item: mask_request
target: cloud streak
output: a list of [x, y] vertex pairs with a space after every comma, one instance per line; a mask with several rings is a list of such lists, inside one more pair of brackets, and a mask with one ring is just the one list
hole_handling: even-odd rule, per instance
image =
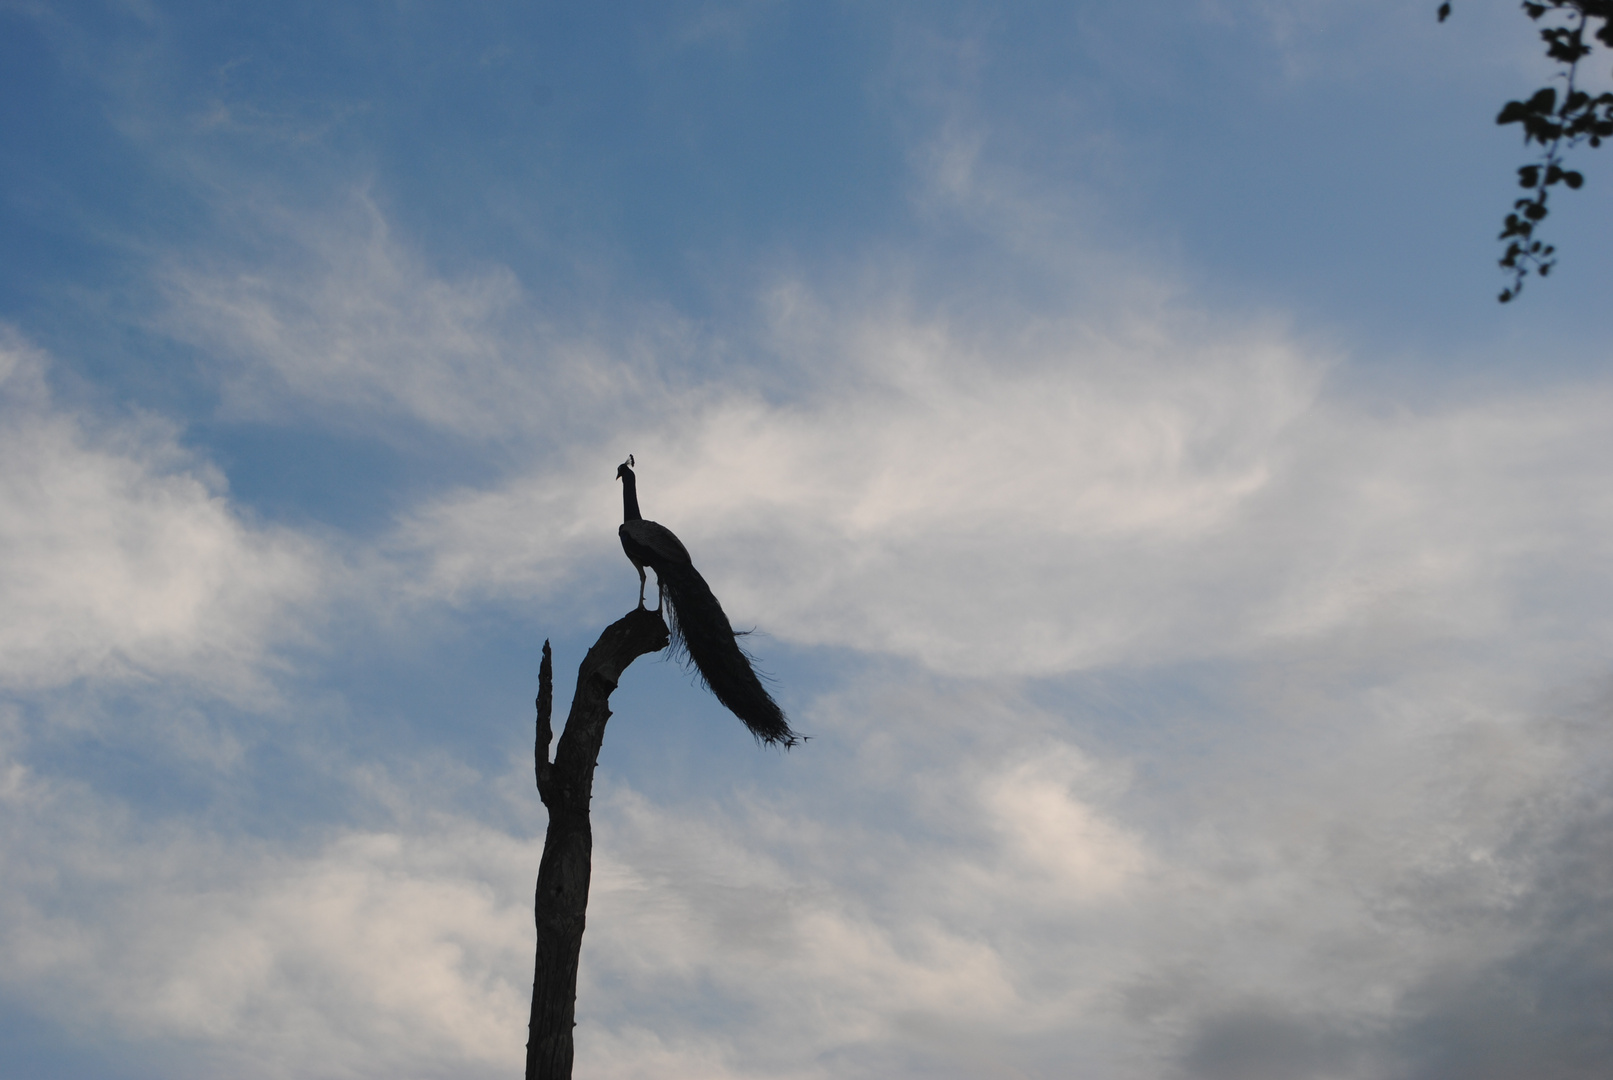
[[835, 339], [855, 374], [840, 391], [775, 403], [743, 392], [672, 400], [653, 426], [612, 430], [594, 452], [548, 461], [489, 490], [450, 493], [414, 513], [397, 542], [421, 554], [432, 589], [453, 594], [513, 589], [535, 595], [595, 566], [583, 553], [618, 520], [603, 466], [633, 450], [643, 465], [645, 512], [671, 525], [713, 572], [737, 619], [801, 644], [846, 646], [919, 659], [940, 671], [1050, 674], [1107, 664], [1177, 662], [1390, 628], [1399, 639], [1483, 643], [1521, 619], [1541, 619], [1542, 641], [1582, 657], [1609, 633], [1594, 601], [1606, 582], [1571, 581], [1553, 567], [1602, 558], [1613, 508], [1604, 492], [1606, 386], [1550, 388], [1528, 397], [1457, 402], [1389, 415], [1324, 392], [1327, 365], [1273, 330], [1211, 336], [1192, 322], [1145, 337], [1104, 337], [1086, 325], [1047, 325], [1023, 337], [965, 338], [942, 323], [850, 311], [832, 317], [845, 330]]

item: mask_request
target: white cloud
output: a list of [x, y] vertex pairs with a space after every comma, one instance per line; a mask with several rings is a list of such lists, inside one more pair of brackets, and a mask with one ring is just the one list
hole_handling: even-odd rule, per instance
[[254, 256], [171, 261], [161, 272], [168, 307], [156, 321], [162, 331], [199, 347], [218, 362], [224, 385], [224, 415], [236, 419], [308, 419], [386, 439], [410, 423], [476, 443], [558, 444], [597, 412], [657, 389], [654, 370], [642, 361], [646, 347], [676, 348], [681, 331], [676, 320], [651, 317], [631, 327], [614, 322], [590, 336], [540, 310], [508, 269], [498, 265], [452, 277], [435, 272], [418, 252], [399, 240], [365, 193], [356, 191], [346, 203], [313, 220], [249, 200], [239, 211], [253, 224]]
[[112, 1029], [175, 1076], [229, 1075], [242, 1077], [493, 1076], [520, 1069], [531, 980], [531, 883], [541, 846], [462, 819], [415, 820], [406, 832], [339, 829], [309, 850], [182, 824], [143, 825], [84, 786], [37, 776], [12, 786], [5, 798], [0, 856], [9, 870], [0, 889], [0, 984], [73, 1032]]
[[1107, 336], [1067, 323], [985, 341], [901, 317], [839, 318], [835, 342], [850, 361], [835, 390], [780, 404], [744, 394], [675, 401], [653, 428], [620, 429], [563, 463], [547, 461], [491, 490], [454, 493], [418, 511], [397, 541], [424, 557], [429, 588], [458, 595], [505, 590], [544, 592], [615, 557], [608, 533], [620, 519], [609, 467], [630, 448], [638, 455], [643, 509], [684, 538], [736, 621], [793, 641], [912, 656], [943, 671], [1051, 673], [1101, 665], [1249, 654], [1277, 643], [1378, 629], [1384, 643], [1486, 641], [1523, 618], [1578, 658], [1607, 640], [1605, 576], [1574, 581], [1555, 567], [1605, 559], [1613, 501], [1606, 493], [1608, 387], [1592, 385], [1386, 415], [1323, 394], [1323, 365], [1275, 331], [1234, 332], [1187, 321], [1170, 330]]
[[[802, 373], [788, 395], [712, 384], [678, 389], [611, 359], [562, 425], [572, 439], [565, 455], [534, 455], [493, 485], [441, 494], [407, 516], [370, 565], [410, 603], [576, 599], [596, 573], [618, 575], [624, 607], [634, 582], [610, 535], [619, 519], [614, 463], [635, 452], [646, 512], [679, 531], [735, 619], [791, 642], [893, 657], [882, 689], [850, 688], [799, 710], [822, 738], [800, 751], [801, 787], [715, 806], [662, 805], [618, 785], [602, 800], [579, 1032], [582, 1057], [603, 1076], [1039, 1076], [1060, 1068], [1126, 1078], [1389, 1075], [1414, 1060], [1415, 1025], [1451, 1032], [1501, 1008], [1470, 987], [1500, 971], [1524, 995], [1545, 971], [1585, 972], [1542, 946], [1561, 892], [1549, 861], [1520, 850], [1517, 820], [1563, 785], [1575, 754], [1601, 761], [1600, 736], [1567, 737], [1527, 718], [1551, 689], [1592, 678], [1608, 649], [1609, 387], [1596, 382], [1395, 410], [1330, 391], [1327, 358], [1283, 331], [1173, 312], [1154, 300], [1004, 325], [877, 301], [832, 304], [792, 286], [769, 297], [766, 348]], [[401, 893], [427, 932], [397, 939], [437, 975], [408, 974], [357, 935], [317, 937], [364, 1033], [427, 1009], [463, 1017], [501, 961], [482, 956], [473, 975], [444, 976], [432, 890], [406, 877]], [[354, 402], [463, 433], [515, 415], [424, 375], [425, 392], [389, 395], [384, 364], [336, 359], [285, 381], [293, 398]], [[1086, 705], [1055, 716], [1020, 703], [1024, 676], [1095, 681], [1129, 674], [1143, 685], [1181, 680], [1184, 715], [1167, 715], [1138, 689], [1121, 711], [1140, 731], [1098, 753]], [[285, 898], [352, 926], [374, 856], [356, 839], [320, 865], [327, 893]], [[476, 318], [461, 326], [504, 380], [503, 337]], [[439, 1027], [421, 1060], [478, 1059]], [[461, 868], [441, 895], [472, 910], [478, 871]], [[1556, 838], [1587, 815], [1564, 802], [1537, 828]], [[273, 372], [294, 371], [272, 344], [242, 357]], [[393, 984], [436, 986], [445, 997], [394, 995]], [[286, 933], [269, 952], [299, 957], [308, 947]], [[292, 921], [254, 906], [249, 925]], [[815, 772], [835, 752], [844, 776]]]
[[[1491, 688], [1480, 678], [1459, 692], [1422, 672], [1330, 685], [1319, 660], [1291, 654], [1237, 674], [1244, 692], [1172, 707], [1121, 701], [1135, 740], [1101, 755], [1083, 748], [1103, 726], [1092, 694], [1063, 694], [1059, 713], [1027, 706], [1008, 680], [940, 679], [892, 666], [816, 705], [805, 718], [820, 737], [787, 757], [788, 783], [777, 790], [732, 793], [721, 779], [675, 803], [645, 798], [604, 764], [595, 811], [594, 883], [579, 1003], [579, 1060], [600, 1076], [1038, 1076], [1076, 1065], [1099, 1075], [1149, 1080], [1302, 1067], [1377, 1080], [1408, 1057], [1409, 1024], [1452, 1030], [1505, 1005], [1469, 991], [1500, 974], [1521, 994], [1535, 975], [1582, 981], [1591, 968], [1545, 950], [1553, 925], [1592, 931], [1582, 912], [1606, 898], [1596, 876], [1562, 871], [1579, 856], [1613, 747], [1600, 721], [1544, 724], [1509, 715], [1473, 720]], [[5, 758], [0, 940], [8, 992], [71, 1025], [113, 1028], [172, 1065], [165, 1074], [265, 1076], [492, 1075], [519, 1067], [530, 969], [530, 891], [539, 853], [534, 841], [439, 808], [448, 796], [429, 781], [380, 781], [397, 820], [288, 843], [233, 837], [206, 825], [147, 825], [112, 803]], [[538, 824], [525, 763], [496, 782]], [[1457, 656], [1444, 674], [1471, 677], [1472, 666]]]
[[0, 482], [0, 604], [7, 614], [0, 628], [0, 680], [11, 690], [34, 690], [86, 678], [138, 681], [182, 676], [233, 694], [250, 686], [272, 643], [297, 633], [288, 615], [318, 587], [322, 563], [311, 544], [283, 530], [249, 527], [228, 506], [219, 474], [182, 449], [171, 426], [151, 418], [107, 419], [53, 405], [44, 380], [46, 359], [9, 332], [0, 343], [0, 456], [6, 463]]
[[[1103, 335], [1069, 324], [967, 338], [940, 322], [882, 315], [837, 318], [809, 347], [841, 354], [835, 385], [781, 404], [739, 394], [686, 403], [633, 437], [646, 512], [679, 530], [736, 618], [787, 640], [909, 657], [957, 681], [951, 692], [926, 696], [911, 679], [848, 704], [855, 718], [811, 717], [823, 737], [846, 741], [867, 767], [721, 819], [620, 799], [602, 836], [588, 975], [601, 1012], [581, 1032], [609, 1075], [782, 1075], [982, 1075], [983, 1060], [1011, 1075], [1040, 1075], [1078, 1060], [1100, 1076], [1296, 1075], [1382, 1077], [1405, 1065], [1414, 1018], [1445, 1031], [1504, 1006], [1464, 995], [1485, 972], [1532, 970], [1543, 940], [1525, 912], [1561, 887], [1517, 842], [1519, 816], [1564, 784], [1571, 756], [1602, 760], [1605, 739], [1527, 720], [1551, 689], [1594, 678], [1608, 647], [1609, 389], [1598, 382], [1393, 411], [1327, 393], [1323, 365], [1275, 331], [1232, 333], [1189, 323], [1153, 335]], [[598, 465], [621, 455], [602, 449], [487, 491], [457, 493], [422, 511], [402, 535], [436, 570], [434, 589], [469, 599], [508, 590], [551, 595], [614, 558], [615, 494]], [[991, 708], [975, 688], [1012, 686], [1016, 675], [1131, 671], [1144, 680], [1187, 662], [1241, 690], [1187, 718], [1143, 716], [1132, 763], [1152, 776], [1128, 789], [1077, 744], [1087, 718]], [[1546, 831], [1568, 829], [1582, 812], [1563, 804]], [[899, 805], [859, 800], [854, 784], [868, 783]], [[1570, 787], [1594, 790], [1596, 765]]]
[[[1050, 717], [961, 685], [946, 689], [886, 675], [840, 702], [849, 712], [789, 764], [815, 776], [800, 788], [712, 804], [658, 805], [617, 786], [601, 800], [578, 1037], [584, 1058], [608, 1076], [666, 1075], [920, 1076], [1049, 1075], [1076, 1064], [1099, 1075], [1140, 1078], [1304, 1075], [1385, 1078], [1410, 1062], [1402, 1030], [1415, 1022], [1450, 1027], [1498, 1002], [1470, 999], [1474, 980], [1501, 975], [1519, 986], [1544, 964], [1572, 983], [1587, 978], [1599, 959], [1540, 958], [1543, 922], [1581, 920], [1590, 894], [1606, 897], [1606, 885], [1558, 874], [1585, 819], [1582, 800], [1605, 781], [1609, 741], [1599, 725], [1471, 724], [1463, 701], [1436, 694], [1420, 700], [1421, 736], [1352, 713], [1361, 697], [1340, 704], [1343, 723], [1318, 734], [1328, 717], [1291, 714], [1292, 701], [1245, 701], [1260, 723], [1208, 709], [1196, 722], [1215, 729], [1214, 753], [1172, 752], [1157, 718], [1138, 715], [1153, 753], [1136, 761], [1153, 779], [1126, 782], [1107, 764], [1046, 733], [1050, 722], [1072, 737], [1092, 726], [1088, 716]], [[1190, 784], [1170, 783], [1176, 769], [1192, 769]], [[1561, 1012], [1541, 1032], [1570, 1022]]]
[[387, 227], [366, 200], [357, 201], [362, 221], [345, 228], [286, 222], [299, 244], [300, 265], [253, 271], [231, 266], [173, 266], [168, 274], [170, 330], [236, 364], [230, 386], [229, 406], [240, 415], [263, 414], [288, 394], [317, 406], [341, 406], [365, 412], [402, 410], [428, 423], [463, 430], [509, 424], [518, 410], [536, 398], [535, 387], [524, 386], [502, 357], [495, 335], [499, 319], [518, 300], [518, 286], [506, 270], [455, 283], [434, 278], [389, 238]]
[[1148, 864], [1136, 841], [1074, 796], [1071, 784], [1090, 768], [1084, 758], [1068, 746], [1038, 747], [1034, 756], [986, 779], [979, 798], [983, 808], [1003, 837], [1004, 864], [991, 869], [991, 880], [1014, 882], [1015, 892], [1029, 889], [1049, 904], [1064, 908], [1095, 898], [1107, 898], [1123, 891]]

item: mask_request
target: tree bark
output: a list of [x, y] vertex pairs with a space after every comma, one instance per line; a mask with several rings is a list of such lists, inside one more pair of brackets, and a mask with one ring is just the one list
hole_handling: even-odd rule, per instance
[[577, 690], [551, 765], [548, 755], [552, 736], [552, 661], [548, 642], [544, 643], [537, 711], [535, 768], [538, 791], [550, 815], [534, 899], [537, 945], [525, 1080], [571, 1080], [574, 1053], [573, 1035], [578, 964], [591, 872], [591, 825], [589, 815], [593, 777], [609, 712], [609, 699], [622, 673], [636, 657], [667, 648], [670, 633], [660, 614], [639, 608], [606, 628], [579, 667]]

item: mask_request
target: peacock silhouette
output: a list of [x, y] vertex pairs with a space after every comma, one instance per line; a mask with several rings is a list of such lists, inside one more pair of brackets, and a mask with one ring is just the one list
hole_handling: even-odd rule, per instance
[[792, 747], [799, 741], [781, 709], [762, 684], [747, 654], [741, 649], [725, 611], [693, 563], [683, 543], [665, 526], [641, 517], [632, 455], [618, 468], [617, 477], [623, 484], [624, 521], [618, 532], [624, 551], [640, 576], [639, 606], [643, 608], [647, 566], [655, 571], [658, 582], [658, 612], [671, 608], [668, 620], [674, 648], [684, 651], [708, 689], [763, 743]]

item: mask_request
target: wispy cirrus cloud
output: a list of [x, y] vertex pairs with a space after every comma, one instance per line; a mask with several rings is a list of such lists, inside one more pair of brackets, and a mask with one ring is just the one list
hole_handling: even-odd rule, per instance
[[220, 265], [174, 264], [164, 278], [170, 306], [161, 324], [171, 334], [207, 350], [221, 363], [227, 416], [263, 418], [312, 409], [340, 426], [342, 415], [373, 428], [377, 418], [405, 419], [470, 438], [507, 435], [513, 426], [542, 423], [551, 389], [539, 376], [546, 363], [523, 364], [512, 354], [518, 339], [511, 323], [524, 316], [519, 285], [506, 269], [454, 281], [431, 275], [409, 251], [391, 239], [387, 224], [363, 197], [329, 223], [295, 220], [270, 209], [296, 241], [277, 244], [267, 268], [223, 259]]
[[672, 400], [647, 423], [609, 428], [592, 452], [542, 462], [487, 489], [446, 493], [410, 514], [395, 540], [419, 556], [428, 592], [544, 591], [579, 573], [619, 514], [606, 467], [631, 451], [639, 456], [645, 512], [673, 527], [713, 571], [737, 618], [799, 643], [841, 645], [913, 657], [944, 671], [1051, 673], [1096, 665], [1228, 656], [1380, 628], [1399, 640], [1485, 643], [1525, 618], [1558, 649], [1607, 636], [1594, 604], [1571, 600], [1607, 586], [1553, 568], [1602, 558], [1612, 506], [1603, 494], [1605, 386], [1547, 388], [1532, 396], [1458, 402], [1389, 415], [1325, 392], [1327, 363], [1274, 329], [1206, 333], [1190, 321], [1127, 337], [1068, 322], [999, 336], [957, 333], [944, 322], [876, 311], [828, 314], [834, 346], [802, 346], [838, 354], [837, 390], [779, 402], [713, 390]]

